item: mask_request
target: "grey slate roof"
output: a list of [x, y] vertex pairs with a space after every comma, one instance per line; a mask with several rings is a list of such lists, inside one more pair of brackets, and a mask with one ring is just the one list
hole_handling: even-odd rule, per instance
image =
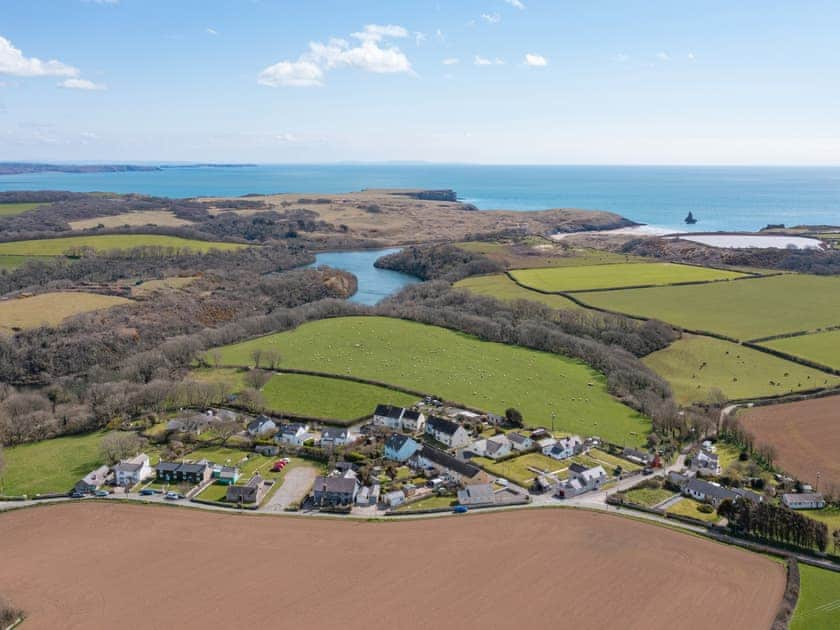
[[436, 416], [432, 416], [427, 419], [426, 425], [429, 432], [439, 432], [451, 436], [462, 426], [456, 422], [451, 421], [447, 419]]
[[438, 466], [445, 469], [454, 471], [465, 477], [471, 478], [477, 475], [481, 471], [478, 467], [463, 461], [445, 452], [425, 444], [418, 453], [418, 455], [432, 462]]

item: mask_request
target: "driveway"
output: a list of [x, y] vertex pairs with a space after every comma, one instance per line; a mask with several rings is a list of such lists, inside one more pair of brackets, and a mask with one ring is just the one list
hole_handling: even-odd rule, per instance
[[260, 511], [277, 512], [281, 512], [290, 504], [301, 501], [312, 486], [318, 473], [316, 468], [309, 466], [300, 466], [289, 471], [284, 477], [282, 485], [274, 494]]

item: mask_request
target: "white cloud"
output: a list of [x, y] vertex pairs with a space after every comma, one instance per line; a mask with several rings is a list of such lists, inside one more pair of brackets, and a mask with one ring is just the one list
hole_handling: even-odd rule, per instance
[[543, 56], [538, 54], [530, 53], [526, 53], [525, 56], [525, 64], [532, 67], [544, 67], [548, 65], [548, 60]]
[[106, 85], [95, 83], [89, 80], [77, 78], [70, 78], [62, 81], [57, 85], [60, 87], [70, 89], [76, 89], [94, 91], [107, 90]]
[[481, 66], [486, 65], [492, 65], [492, 61], [490, 59], [484, 58], [478, 55], [475, 55], [474, 60], [474, 64], [477, 65]]
[[387, 38], [402, 38], [408, 36], [408, 31], [401, 26], [368, 24], [363, 31], [351, 34], [361, 44], [355, 45], [342, 38], [332, 38], [326, 42], [310, 42], [308, 51], [302, 54], [297, 61], [282, 61], [263, 69], [258, 78], [258, 83], [272, 87], [285, 86], [307, 87], [323, 85], [325, 71], [339, 68], [348, 67], [374, 73], [412, 73], [411, 64], [407, 57], [398, 47], [382, 43]]
[[671, 59], [670, 55], [666, 52], [662, 51], [662, 52], [657, 53], [656, 57], [661, 60], [663, 61], [667, 61]]
[[49, 76], [59, 76], [74, 77], [79, 75], [79, 69], [56, 60], [43, 61], [34, 57], [25, 57], [20, 49], [16, 48], [8, 39], [0, 36], [0, 74], [26, 77]]
[[427, 36], [425, 33], [421, 32], [416, 32], [414, 33], [415, 43], [417, 46], [421, 46], [423, 42], [427, 41]]
[[445, 65], [454, 65], [459, 63], [461, 59], [452, 57], [453, 58], [447, 58], [443, 59], [442, 63]]
[[689, 52], [687, 55], [687, 58], [691, 61], [695, 61], [696, 59], [696, 57], [694, 53], [693, 52]]
[[438, 41], [445, 41], [446, 37], [446, 36], [443, 31], [439, 28], [437, 30], [436, 28], [435, 36]]
[[519, 0], [504, 0], [507, 4], [513, 7], [518, 9], [523, 10], [526, 8], [524, 4]]
[[485, 22], [494, 24], [501, 22], [501, 15], [498, 13], [481, 13], [481, 17]]
[[218, 31], [213, 28], [209, 27], [208, 26], [205, 30], [207, 34], [214, 36], [218, 35]]
[[309, 61], [299, 60], [295, 62], [282, 61], [268, 67], [261, 72], [258, 78], [258, 84], [274, 87], [286, 86], [301, 87], [322, 86], [324, 73], [318, 65]]

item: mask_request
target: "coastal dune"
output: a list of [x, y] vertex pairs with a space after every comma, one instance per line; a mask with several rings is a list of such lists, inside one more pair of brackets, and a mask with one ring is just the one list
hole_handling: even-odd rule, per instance
[[0, 515], [0, 591], [27, 612], [26, 628], [197, 628], [260, 627], [425, 629], [439, 627], [482, 628], [606, 627], [706, 629], [710, 627], [769, 628], [784, 590], [784, 567], [766, 558], [697, 537], [611, 515], [572, 510], [535, 510], [382, 523], [305, 518], [271, 518], [127, 504], [76, 503], [20, 510]]

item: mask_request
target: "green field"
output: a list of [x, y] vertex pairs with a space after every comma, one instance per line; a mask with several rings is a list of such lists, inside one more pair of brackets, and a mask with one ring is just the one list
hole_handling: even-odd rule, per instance
[[[340, 421], [348, 423], [372, 413], [378, 403], [384, 403], [402, 406], [409, 406], [417, 402], [417, 397], [382, 387], [333, 378], [294, 374], [275, 374], [261, 390], [269, 409], [274, 412]], [[193, 370], [192, 375], [196, 380], [226, 382], [236, 391], [244, 388], [244, 372], [234, 368]]]
[[530, 300], [542, 303], [552, 308], [561, 309], [580, 309], [581, 307], [574, 302], [563, 296], [557, 295], [548, 295], [526, 289], [515, 283], [504, 273], [484, 276], [472, 276], [459, 281], [455, 284], [455, 288], [464, 289], [476, 294], [492, 297], [505, 301], [524, 300]]
[[515, 270], [510, 274], [525, 286], [544, 291], [575, 291], [595, 289], [610, 289], [630, 286], [661, 285], [685, 282], [698, 282], [733, 279], [745, 275], [740, 273], [671, 263], [638, 263], [624, 264], [616, 264], [570, 267]]
[[508, 407], [518, 407], [529, 425], [546, 425], [555, 414], [558, 429], [586, 435], [595, 434], [617, 443], [640, 444], [649, 430], [649, 421], [607, 394], [605, 377], [581, 362], [562, 356], [502, 344], [481, 341], [474, 337], [437, 327], [383, 317], [343, 317], [308, 323], [296, 329], [221, 348], [222, 363], [232, 365], [251, 365], [251, 351], [256, 348], [273, 348], [280, 352], [284, 367], [358, 376], [431, 393], [442, 398], [500, 414]]
[[687, 329], [710, 331], [743, 340], [756, 339], [778, 334], [807, 330], [814, 330], [840, 324], [840, 277], [799, 275], [790, 275], [700, 285], [636, 289], [589, 293], [578, 297], [586, 303], [597, 307], [643, 317], [658, 319]]
[[43, 257], [10, 255], [0, 255], [0, 270], [13, 270], [22, 267], [27, 261], [34, 260], [43, 260], [47, 258]]
[[40, 493], [69, 492], [81, 478], [103, 463], [100, 453], [100, 443], [105, 433], [100, 431], [81, 435], [61, 437], [12, 447], [7, 447], [4, 451], [6, 465], [5, 470], [0, 478], [0, 494], [16, 496], [26, 494], [31, 495]]
[[790, 624], [790, 630], [836, 630], [840, 625], [840, 573], [830, 571], [799, 563], [800, 579], [800, 594], [796, 609]]
[[213, 249], [224, 250], [236, 250], [247, 246], [241, 244], [220, 242], [202, 241], [171, 236], [150, 234], [111, 234], [95, 236], [77, 236], [48, 239], [17, 241], [0, 243], [0, 255], [37, 256], [59, 256], [74, 248], [88, 248], [100, 251], [124, 250], [140, 247], [157, 247], [206, 252]]
[[51, 204], [44, 202], [37, 202], [35, 203], [0, 203], [0, 217], [7, 216], [13, 216], [18, 215], [38, 207]]
[[793, 337], [789, 337], [760, 343], [760, 345], [811, 361], [831, 368], [840, 369], [840, 329]]
[[685, 516], [709, 522], [715, 522], [720, 519], [716, 512], [706, 513], [699, 511], [700, 502], [690, 498], [683, 498], [666, 510], [669, 513]]
[[[840, 508], [836, 507], [827, 507], [820, 510], [809, 510], [799, 512], [804, 516], [824, 523], [828, 526], [830, 533], [836, 531], [840, 530]], [[828, 546], [831, 548], [831, 541]]]
[[626, 500], [638, 504], [648, 507], [653, 507], [676, 495], [672, 491], [662, 488], [657, 489], [649, 488], [639, 488], [630, 490], [624, 493]]
[[639, 260], [637, 257], [589, 248], [566, 246], [535, 237], [512, 243], [470, 241], [458, 243], [457, 247], [471, 252], [480, 253], [510, 269], [518, 269], [540, 267], [564, 267], [621, 263]]
[[840, 383], [840, 378], [756, 350], [718, 339], [687, 334], [666, 348], [651, 354], [643, 359], [644, 363], [668, 381], [678, 401], [684, 403], [705, 400], [712, 389], [719, 389], [730, 399], [753, 398], [821, 387]]

